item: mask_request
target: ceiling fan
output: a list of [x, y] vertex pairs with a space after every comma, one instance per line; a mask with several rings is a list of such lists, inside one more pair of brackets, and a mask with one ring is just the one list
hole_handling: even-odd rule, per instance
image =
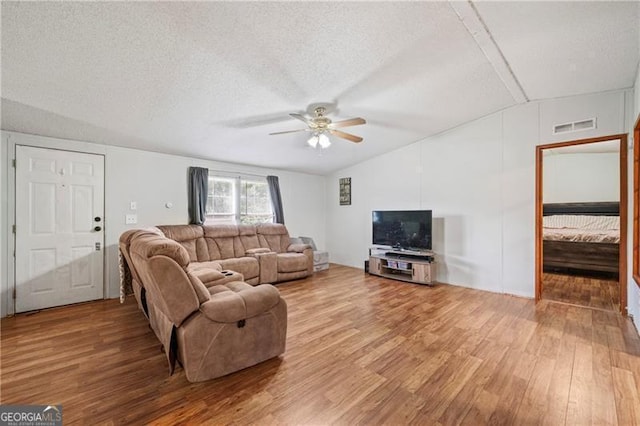
[[357, 143], [361, 142], [364, 138], [336, 129], [339, 128], [364, 124], [367, 122], [362, 118], [355, 118], [334, 122], [324, 115], [326, 111], [325, 107], [319, 106], [314, 109], [315, 116], [310, 119], [300, 114], [292, 113], [290, 115], [295, 118], [302, 121], [307, 124], [308, 128], [295, 130], [270, 133], [270, 135], [276, 135], [297, 132], [312, 132], [313, 134], [307, 143], [315, 149], [318, 145], [321, 148], [328, 148], [331, 143], [326, 133]]

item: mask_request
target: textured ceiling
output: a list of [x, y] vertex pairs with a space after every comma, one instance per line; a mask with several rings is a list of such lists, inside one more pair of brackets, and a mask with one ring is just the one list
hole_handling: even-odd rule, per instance
[[[638, 2], [589, 3], [425, 2], [10, 2], [2, 1], [2, 129], [312, 173], [326, 174], [529, 99], [547, 98], [632, 87], [638, 64], [640, 15]], [[308, 113], [314, 103], [329, 103], [329, 116], [335, 120], [361, 116], [368, 124], [344, 129], [365, 138], [360, 145], [332, 137], [332, 147], [320, 153], [306, 146], [307, 133], [268, 136], [272, 132], [302, 128], [304, 124], [287, 116], [290, 112]]]

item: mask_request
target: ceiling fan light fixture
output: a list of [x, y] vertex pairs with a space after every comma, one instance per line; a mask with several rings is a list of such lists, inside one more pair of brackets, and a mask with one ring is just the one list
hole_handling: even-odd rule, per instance
[[321, 148], [323, 149], [328, 148], [331, 144], [331, 142], [326, 134], [323, 133], [318, 136], [318, 142]]
[[320, 147], [321, 149], [325, 149], [331, 146], [331, 142], [329, 138], [326, 134], [322, 133], [314, 133], [307, 141], [308, 145], [315, 149], [316, 148]]
[[332, 143], [327, 133], [339, 138], [345, 139], [351, 142], [358, 143], [363, 141], [362, 137], [351, 134], [337, 129], [341, 128], [365, 124], [366, 120], [359, 117], [334, 122], [323, 114], [327, 111], [324, 107], [320, 106], [314, 109], [315, 116], [310, 118], [298, 113], [289, 113], [290, 116], [305, 123], [308, 128], [270, 133], [270, 135], [277, 135], [300, 132], [311, 132], [312, 136], [307, 140], [307, 144], [314, 149], [320, 147], [320, 149], [325, 149], [330, 147]]
[[319, 137], [316, 133], [309, 138], [307, 142], [310, 147], [315, 148], [316, 148], [319, 142]]

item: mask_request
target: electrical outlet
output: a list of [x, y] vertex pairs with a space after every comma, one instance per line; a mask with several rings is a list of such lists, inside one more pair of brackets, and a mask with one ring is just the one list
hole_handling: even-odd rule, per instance
[[137, 210], [137, 202], [133, 201], [131, 201], [130, 204], [130, 210]]
[[137, 224], [137, 215], [135, 214], [127, 214], [125, 217], [125, 224]]

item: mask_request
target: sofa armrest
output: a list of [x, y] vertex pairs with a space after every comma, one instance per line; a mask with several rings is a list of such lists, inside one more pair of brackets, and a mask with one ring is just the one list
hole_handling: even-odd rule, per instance
[[225, 275], [221, 271], [221, 269], [215, 269], [211, 265], [204, 264], [197, 262], [191, 262], [186, 268], [188, 272], [196, 276], [204, 283], [212, 282], [221, 279], [223, 279]]
[[259, 264], [259, 277], [258, 284], [273, 283], [277, 281], [277, 253], [268, 248], [258, 248], [254, 249], [250, 249], [246, 251], [246, 256], [256, 258]]
[[259, 278], [259, 284], [264, 284], [277, 282], [277, 253], [271, 251], [264, 253], [259, 253], [254, 255], [257, 259], [259, 263], [259, 269], [260, 273]]
[[199, 296], [193, 286], [192, 282], [183, 268], [172, 258], [162, 255], [157, 255], [148, 260], [147, 271], [151, 279], [145, 287], [155, 307], [163, 312], [163, 313], [177, 328], [181, 325], [183, 321], [199, 308], [200, 304]]
[[308, 244], [292, 244], [287, 248], [287, 252], [291, 252], [302, 253], [307, 249], [311, 249], [311, 246]]
[[264, 253], [268, 253], [272, 252], [272, 250], [268, 248], [254, 248], [256, 249], [252, 249], [246, 250], [245, 255], [248, 256], [252, 256], [258, 254]]

